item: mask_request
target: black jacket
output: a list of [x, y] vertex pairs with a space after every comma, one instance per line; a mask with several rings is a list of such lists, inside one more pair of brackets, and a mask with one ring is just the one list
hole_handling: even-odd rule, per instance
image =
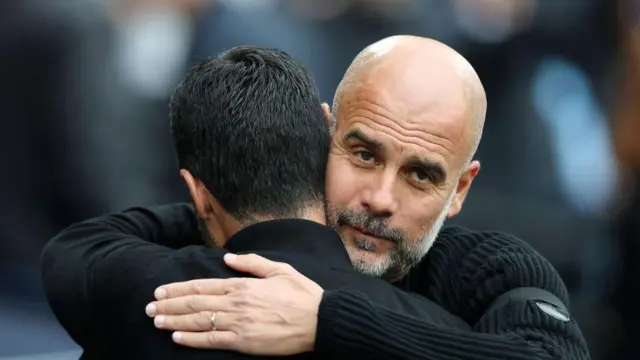
[[[171, 341], [169, 332], [158, 330], [144, 312], [145, 305], [153, 300], [153, 290], [163, 284], [200, 278], [224, 278], [246, 276], [232, 270], [223, 263], [222, 256], [228, 251], [238, 254], [255, 253], [276, 261], [286, 262], [327, 290], [343, 289], [358, 292], [382, 306], [439, 326], [462, 330], [471, 330], [467, 324], [431, 301], [416, 295], [411, 295], [379, 279], [363, 275], [355, 271], [340, 238], [333, 230], [313, 222], [304, 220], [276, 220], [259, 223], [245, 228], [232, 237], [224, 248], [209, 248], [199, 245], [192, 245], [176, 250], [139, 240], [91, 230], [92, 224], [102, 220], [96, 219], [70, 227], [50, 242], [44, 253], [44, 280], [51, 305], [59, 320], [73, 338], [85, 351], [83, 358], [90, 359], [106, 358], [115, 359], [138, 358], [212, 358], [212, 350], [196, 350], [178, 346]], [[126, 214], [130, 225], [145, 227], [145, 221], [136, 210]], [[237, 353], [216, 351], [215, 359], [250, 358]], [[314, 358], [317, 354], [300, 355], [301, 358]]]
[[[320, 305], [316, 337], [316, 354], [323, 358], [340, 356], [365, 359], [498, 360], [498, 359], [530, 360], [530, 359], [589, 359], [586, 343], [575, 320], [562, 321], [543, 312], [533, 300], [511, 300], [506, 305], [491, 311], [486, 311], [500, 295], [520, 287], [535, 287], [548, 291], [568, 305], [567, 289], [552, 265], [520, 239], [499, 232], [477, 232], [457, 227], [443, 228], [428, 255], [401, 282], [393, 285], [406, 291], [395, 295], [412, 299], [417, 296], [410, 291], [429, 298], [466, 322], [472, 330], [454, 329], [441, 318], [425, 319], [380, 304], [359, 290], [345, 289], [326, 290]], [[152, 242], [168, 248], [177, 249], [202, 242], [194, 213], [190, 204], [175, 204], [153, 208], [140, 208], [87, 221], [69, 228], [46, 246], [43, 256], [43, 275], [50, 303], [59, 319], [77, 342], [97, 329], [83, 317], [93, 314], [88, 305], [98, 301], [120, 304], [121, 300], [110, 299], [105, 295], [87, 294], [96, 282], [106, 282], [99, 285], [109, 293], [118, 287], [139, 285], [125, 275], [141, 268], [153, 267], [153, 257], [133, 255], [132, 248], [146, 248]], [[120, 269], [120, 279], [109, 274], [105, 264], [130, 264], [131, 269]], [[150, 301], [152, 289], [160, 283], [148, 282], [148, 289], [143, 291]], [[177, 256], [180, 252], [166, 251], [166, 257]], [[104, 299], [97, 300], [90, 296], [105, 296]], [[142, 311], [131, 316], [144, 316]]]

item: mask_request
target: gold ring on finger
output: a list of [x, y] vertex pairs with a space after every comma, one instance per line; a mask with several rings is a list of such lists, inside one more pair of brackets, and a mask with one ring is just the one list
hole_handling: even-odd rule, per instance
[[215, 326], [215, 322], [216, 314], [217, 313], [213, 312], [210, 317], [211, 327], [212, 325], [212, 330], [216, 330]]

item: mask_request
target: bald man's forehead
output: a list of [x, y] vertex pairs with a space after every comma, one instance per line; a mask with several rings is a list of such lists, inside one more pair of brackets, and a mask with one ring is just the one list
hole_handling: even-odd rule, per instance
[[470, 112], [471, 94], [464, 85], [457, 78], [451, 78], [435, 71], [427, 76], [423, 74], [417, 74], [409, 68], [399, 70], [381, 66], [356, 80], [347, 83], [342, 87], [339, 99], [362, 98], [387, 108], [408, 121], [418, 121], [426, 117], [438, 117], [442, 122], [453, 121], [465, 121]]
[[[467, 118], [469, 114], [463, 110], [456, 104], [445, 101], [423, 101], [424, 93], [402, 93], [401, 87], [397, 88], [391, 84], [383, 82], [361, 82], [345, 84], [342, 90], [340, 96], [336, 98], [338, 109], [337, 118], [339, 127], [355, 121], [365, 121], [375, 118], [379, 125], [390, 122], [395, 123], [407, 129], [421, 132], [447, 140], [452, 146], [448, 151], [456, 155], [466, 151], [469, 143], [469, 122]], [[462, 157], [466, 159], [467, 155], [462, 153]], [[378, 119], [384, 119], [383, 123], [378, 121]]]
[[[386, 38], [369, 46], [358, 55], [347, 71], [334, 100], [334, 107], [340, 107], [354, 101], [359, 105], [350, 104], [349, 109], [357, 109], [363, 107], [371, 107], [371, 111], [386, 112], [388, 117], [397, 122], [421, 124], [423, 128], [441, 132], [466, 149], [467, 158], [474, 152], [481, 134], [486, 106], [486, 98], [481, 82], [470, 63], [461, 55], [447, 45], [431, 39], [405, 35]], [[336, 113], [344, 113], [340, 109]]]

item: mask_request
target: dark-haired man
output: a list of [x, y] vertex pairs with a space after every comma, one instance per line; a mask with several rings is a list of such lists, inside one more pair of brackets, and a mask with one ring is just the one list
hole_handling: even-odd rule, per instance
[[[316, 290], [346, 288], [358, 290], [387, 307], [433, 323], [459, 329], [470, 329], [465, 323], [424, 298], [409, 296], [384, 281], [360, 274], [354, 270], [339, 236], [325, 225], [324, 182], [330, 140], [329, 131], [314, 81], [304, 67], [280, 51], [255, 47], [237, 47], [194, 67], [175, 91], [170, 104], [170, 123], [181, 173], [189, 189], [198, 216], [187, 220], [183, 226], [199, 226], [210, 246], [193, 246], [176, 250], [131, 238], [91, 234], [90, 223], [75, 225], [48, 244], [43, 256], [45, 286], [53, 309], [59, 320], [76, 342], [85, 349], [84, 358], [211, 358], [211, 351], [196, 350], [176, 345], [167, 332], [157, 330], [142, 310], [153, 298], [153, 290], [164, 283], [205, 277], [226, 278], [241, 275], [223, 264], [223, 255], [229, 251], [236, 253], [257, 253], [275, 260], [288, 262], [320, 285], [310, 282]], [[129, 227], [144, 226], [134, 212], [113, 220], [123, 231]], [[224, 325], [224, 316], [216, 321], [214, 313], [200, 319], [210, 327]], [[242, 358], [248, 356], [231, 352], [218, 352], [216, 358]], [[298, 341], [312, 343], [315, 339], [307, 337]], [[66, 241], [76, 237], [83, 239]]]

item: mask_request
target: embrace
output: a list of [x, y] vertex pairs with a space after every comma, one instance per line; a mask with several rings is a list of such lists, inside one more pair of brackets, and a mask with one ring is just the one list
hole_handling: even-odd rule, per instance
[[190, 192], [192, 203], [136, 208], [76, 223], [52, 239], [43, 251], [43, 276], [48, 299], [60, 323], [83, 349], [83, 359], [241, 359], [259, 356], [312, 358], [468, 360], [515, 359], [590, 359], [580, 328], [569, 314], [567, 289], [553, 267], [523, 241], [506, 234], [442, 226], [446, 220], [458, 214], [481, 164], [473, 158], [482, 136], [486, 110], [485, 90], [472, 66], [456, 51], [434, 40], [410, 36], [393, 36], [372, 44], [357, 55], [339, 85], [331, 107], [322, 103], [316, 85], [305, 67], [281, 51], [250, 46], [235, 47], [190, 69], [170, 100], [170, 125], [181, 174]]

